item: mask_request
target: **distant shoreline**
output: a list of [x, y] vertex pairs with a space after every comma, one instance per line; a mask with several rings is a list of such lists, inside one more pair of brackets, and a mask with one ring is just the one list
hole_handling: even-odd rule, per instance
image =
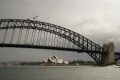
[[[0, 66], [0, 68], [7, 68], [7, 67], [12, 68], [13, 67], [14, 68], [14, 67], [36, 67], [37, 68], [37, 67], [96, 67], [91, 65], [80, 65], [80, 66]], [[98, 67], [100, 67], [99, 65]], [[97, 67], [97, 66], [96, 66]]]
[[93, 64], [95, 65], [91, 64], [92, 65], [88, 64], [89, 65], [85, 64], [80, 64], [82, 65], [12, 65], [8, 66], [10, 65], [6, 66], [0, 66], [1, 67], [74, 67], [87, 66], [100, 66], [96, 64], [97, 65]]

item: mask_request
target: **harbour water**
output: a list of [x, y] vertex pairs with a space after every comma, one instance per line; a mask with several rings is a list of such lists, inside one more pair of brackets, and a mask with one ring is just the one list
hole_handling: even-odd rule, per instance
[[50, 67], [44, 66], [40, 66], [42, 67], [38, 66], [34, 67], [27, 66], [25, 67], [0, 67], [0, 80], [120, 80], [120, 68], [115, 66], [100, 67], [86, 66], [48, 66]]

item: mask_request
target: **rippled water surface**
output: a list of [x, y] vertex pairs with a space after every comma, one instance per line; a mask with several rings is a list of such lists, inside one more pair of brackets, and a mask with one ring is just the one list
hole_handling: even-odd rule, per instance
[[54, 67], [50, 66], [52, 67], [0, 67], [0, 80], [120, 80], [120, 68], [112, 67], [100, 67], [84, 66], [68, 66]]

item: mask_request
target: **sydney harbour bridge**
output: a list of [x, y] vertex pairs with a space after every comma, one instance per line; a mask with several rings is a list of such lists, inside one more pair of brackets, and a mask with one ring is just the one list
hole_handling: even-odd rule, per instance
[[7, 47], [24, 48], [29, 48], [44, 49], [61, 50], [68, 51], [72, 51], [80, 53], [84, 52], [86, 53], [95, 60], [96, 63], [101, 64], [109, 64], [113, 63], [115, 58], [114, 59], [114, 54], [120, 55], [118, 54], [120, 53], [114, 52], [114, 47], [113, 43], [105, 44], [103, 45], [105, 46], [101, 46], [95, 43], [82, 35], [77, 33], [73, 31], [60, 26], [44, 22], [43, 22], [32, 20], [26, 19], [28, 20], [22, 19], [0, 19], [0, 47]]

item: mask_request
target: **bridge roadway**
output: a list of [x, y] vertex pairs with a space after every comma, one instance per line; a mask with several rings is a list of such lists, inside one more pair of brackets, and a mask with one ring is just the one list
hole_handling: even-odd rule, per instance
[[103, 52], [96, 51], [86, 50], [80, 49], [68, 48], [60, 47], [46, 46], [33, 45], [29, 45], [19, 44], [0, 44], [0, 47], [9, 47], [22, 48], [31, 48], [40, 49], [44, 49], [57, 50], [68, 51], [72, 51], [80, 53], [85, 52], [97, 53], [101, 53]]

